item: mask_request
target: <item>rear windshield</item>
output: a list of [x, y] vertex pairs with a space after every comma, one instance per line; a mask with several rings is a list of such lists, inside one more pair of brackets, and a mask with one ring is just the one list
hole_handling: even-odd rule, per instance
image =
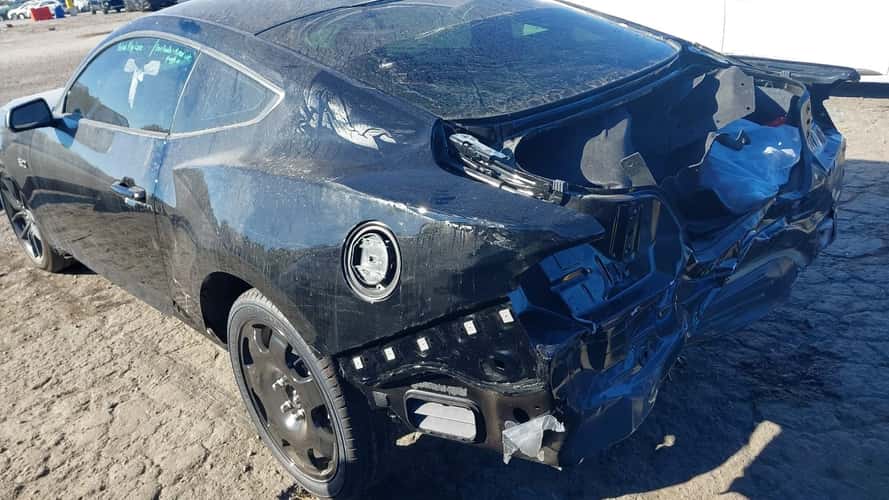
[[644, 33], [623, 27], [599, 17], [558, 3], [538, 0], [413, 0], [334, 10], [299, 19], [267, 31], [262, 36], [387, 93], [407, 100], [442, 118], [482, 118], [509, 114], [571, 98], [643, 71], [670, 59], [677, 51], [674, 45]]

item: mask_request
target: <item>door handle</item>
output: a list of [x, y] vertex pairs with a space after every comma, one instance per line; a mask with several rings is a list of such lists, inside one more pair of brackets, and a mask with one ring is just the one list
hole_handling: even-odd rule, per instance
[[144, 203], [146, 200], [146, 193], [145, 189], [135, 185], [134, 179], [124, 177], [122, 180], [114, 182], [111, 187], [114, 193], [122, 197], [129, 202], [129, 200], [140, 203]]

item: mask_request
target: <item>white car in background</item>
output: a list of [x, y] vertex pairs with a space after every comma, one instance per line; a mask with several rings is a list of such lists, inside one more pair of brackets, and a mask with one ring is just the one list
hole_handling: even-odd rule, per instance
[[50, 7], [51, 10], [61, 3], [56, 0], [34, 0], [21, 5], [18, 8], [10, 10], [8, 14], [9, 19], [27, 19], [31, 18], [31, 8]]
[[885, 0], [849, 0], [828, 6], [809, 0], [566, 0], [572, 3], [639, 24], [697, 43], [726, 54], [850, 67], [859, 71], [863, 82], [889, 83], [889, 3]]
[[35, 6], [39, 2], [35, 1], [30, 1], [23, 4], [16, 8], [10, 10], [7, 15], [9, 19], [25, 19], [30, 18], [30, 9]]

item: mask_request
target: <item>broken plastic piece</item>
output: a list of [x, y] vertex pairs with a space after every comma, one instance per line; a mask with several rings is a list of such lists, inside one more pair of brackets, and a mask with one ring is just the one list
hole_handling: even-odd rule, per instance
[[565, 432], [565, 426], [552, 415], [543, 415], [522, 424], [518, 424], [511, 422], [506, 422], [504, 430], [502, 434], [503, 444], [504, 463], [508, 464], [514, 455], [518, 452], [527, 457], [543, 462], [545, 457], [542, 449], [544, 433], [550, 431], [561, 433]]
[[713, 145], [701, 168], [701, 185], [713, 191], [732, 213], [742, 214], [758, 208], [778, 193], [781, 187], [788, 182], [792, 168], [800, 161], [802, 144], [799, 129], [786, 125], [775, 127], [762, 126], [747, 120], [738, 120], [720, 130], [721, 136], [739, 138], [730, 142], [718, 141]]
[[407, 447], [411, 446], [415, 444], [422, 438], [423, 434], [420, 432], [412, 432], [401, 437], [396, 440], [396, 446], [401, 447]]

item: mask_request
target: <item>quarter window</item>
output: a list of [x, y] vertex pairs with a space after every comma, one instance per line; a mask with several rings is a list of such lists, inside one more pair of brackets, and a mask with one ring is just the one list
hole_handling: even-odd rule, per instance
[[257, 118], [263, 113], [275, 98], [275, 93], [254, 79], [211, 56], [204, 54], [199, 59], [190, 78], [181, 100], [173, 128], [173, 133], [185, 133], [213, 129], [248, 122]]
[[134, 38], [117, 43], [109, 47], [91, 61], [69, 90], [64, 109], [66, 113], [79, 113], [83, 118], [133, 129], [165, 133], [169, 132], [178, 99], [197, 57], [195, 49], [166, 40], [151, 38]]

